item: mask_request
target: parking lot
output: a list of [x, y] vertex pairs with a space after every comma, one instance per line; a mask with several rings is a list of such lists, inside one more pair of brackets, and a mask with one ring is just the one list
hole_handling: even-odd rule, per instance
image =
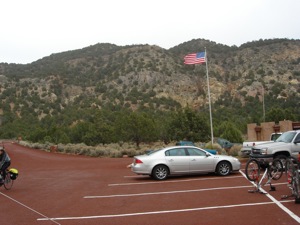
[[253, 190], [255, 186], [245, 178], [243, 169], [245, 165], [244, 160], [242, 171], [223, 177], [212, 174], [172, 177], [164, 181], [156, 181], [147, 176], [137, 176], [125, 167], [132, 162], [132, 158], [94, 158], [82, 156], [66, 155], [27, 148], [11, 142], [4, 142], [4, 146], [12, 159], [12, 167], [18, 169], [20, 174], [11, 190], [0, 189], [0, 224], [6, 225], [43, 224], [61, 224], [65, 225], [78, 224], [132, 224], [181, 225], [204, 224], [208, 225], [229, 224], [239, 225], [264, 224], [280, 225], [287, 224], [291, 225], [300, 223], [300, 205], [296, 205], [292, 199], [281, 200], [281, 196], [290, 193], [284, 175], [280, 180], [273, 182], [277, 191], [269, 192], [269, 186], [263, 187], [267, 194], [253, 193], [248, 193], [248, 190]]

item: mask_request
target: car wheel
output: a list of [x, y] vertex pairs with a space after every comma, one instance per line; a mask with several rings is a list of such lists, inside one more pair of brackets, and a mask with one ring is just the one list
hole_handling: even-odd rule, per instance
[[231, 164], [229, 162], [224, 161], [220, 162], [217, 166], [217, 167], [216, 171], [218, 175], [225, 176], [229, 174], [231, 170]]
[[169, 171], [167, 167], [163, 165], [159, 165], [155, 167], [152, 172], [152, 177], [156, 179], [157, 180], [162, 180], [166, 179], [169, 173]]

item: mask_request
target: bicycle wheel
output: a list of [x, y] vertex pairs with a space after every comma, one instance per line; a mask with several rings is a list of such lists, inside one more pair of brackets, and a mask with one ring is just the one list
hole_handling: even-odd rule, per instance
[[260, 167], [259, 162], [255, 159], [249, 159], [247, 163], [246, 164], [245, 171], [246, 177], [249, 179], [247, 180], [253, 181], [257, 181], [260, 175]]
[[280, 179], [283, 173], [284, 168], [283, 167], [282, 161], [279, 159], [275, 159], [275, 161], [274, 159], [270, 168], [270, 175], [273, 180], [277, 180]]
[[295, 178], [293, 179], [293, 183], [294, 189], [293, 187], [295, 194], [295, 203], [299, 204], [300, 202], [300, 183], [299, 172], [297, 168], [295, 170], [295, 175], [294, 173]]
[[292, 182], [293, 172], [293, 168], [294, 166], [292, 160], [288, 159], [286, 160], [285, 169], [286, 174], [288, 185], [290, 186]]
[[10, 173], [7, 173], [4, 181], [4, 186], [6, 190], [7, 190], [11, 189], [13, 185], [13, 181], [10, 176]]
[[300, 192], [299, 183], [300, 185], [299, 178], [299, 174], [298, 169], [295, 165], [291, 159], [287, 159], [286, 162], [286, 172], [288, 183], [290, 186], [292, 193], [292, 194], [295, 198], [295, 202], [298, 203], [300, 200], [300, 195], [299, 190]]

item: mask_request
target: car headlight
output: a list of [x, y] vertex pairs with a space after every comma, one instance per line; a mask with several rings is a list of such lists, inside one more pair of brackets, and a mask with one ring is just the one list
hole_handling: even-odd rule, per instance
[[262, 148], [261, 150], [261, 154], [267, 154], [267, 148]]

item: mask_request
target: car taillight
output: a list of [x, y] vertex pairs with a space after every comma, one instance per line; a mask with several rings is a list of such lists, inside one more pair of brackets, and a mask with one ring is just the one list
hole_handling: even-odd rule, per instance
[[138, 164], [143, 163], [140, 159], [135, 159], [135, 164]]

